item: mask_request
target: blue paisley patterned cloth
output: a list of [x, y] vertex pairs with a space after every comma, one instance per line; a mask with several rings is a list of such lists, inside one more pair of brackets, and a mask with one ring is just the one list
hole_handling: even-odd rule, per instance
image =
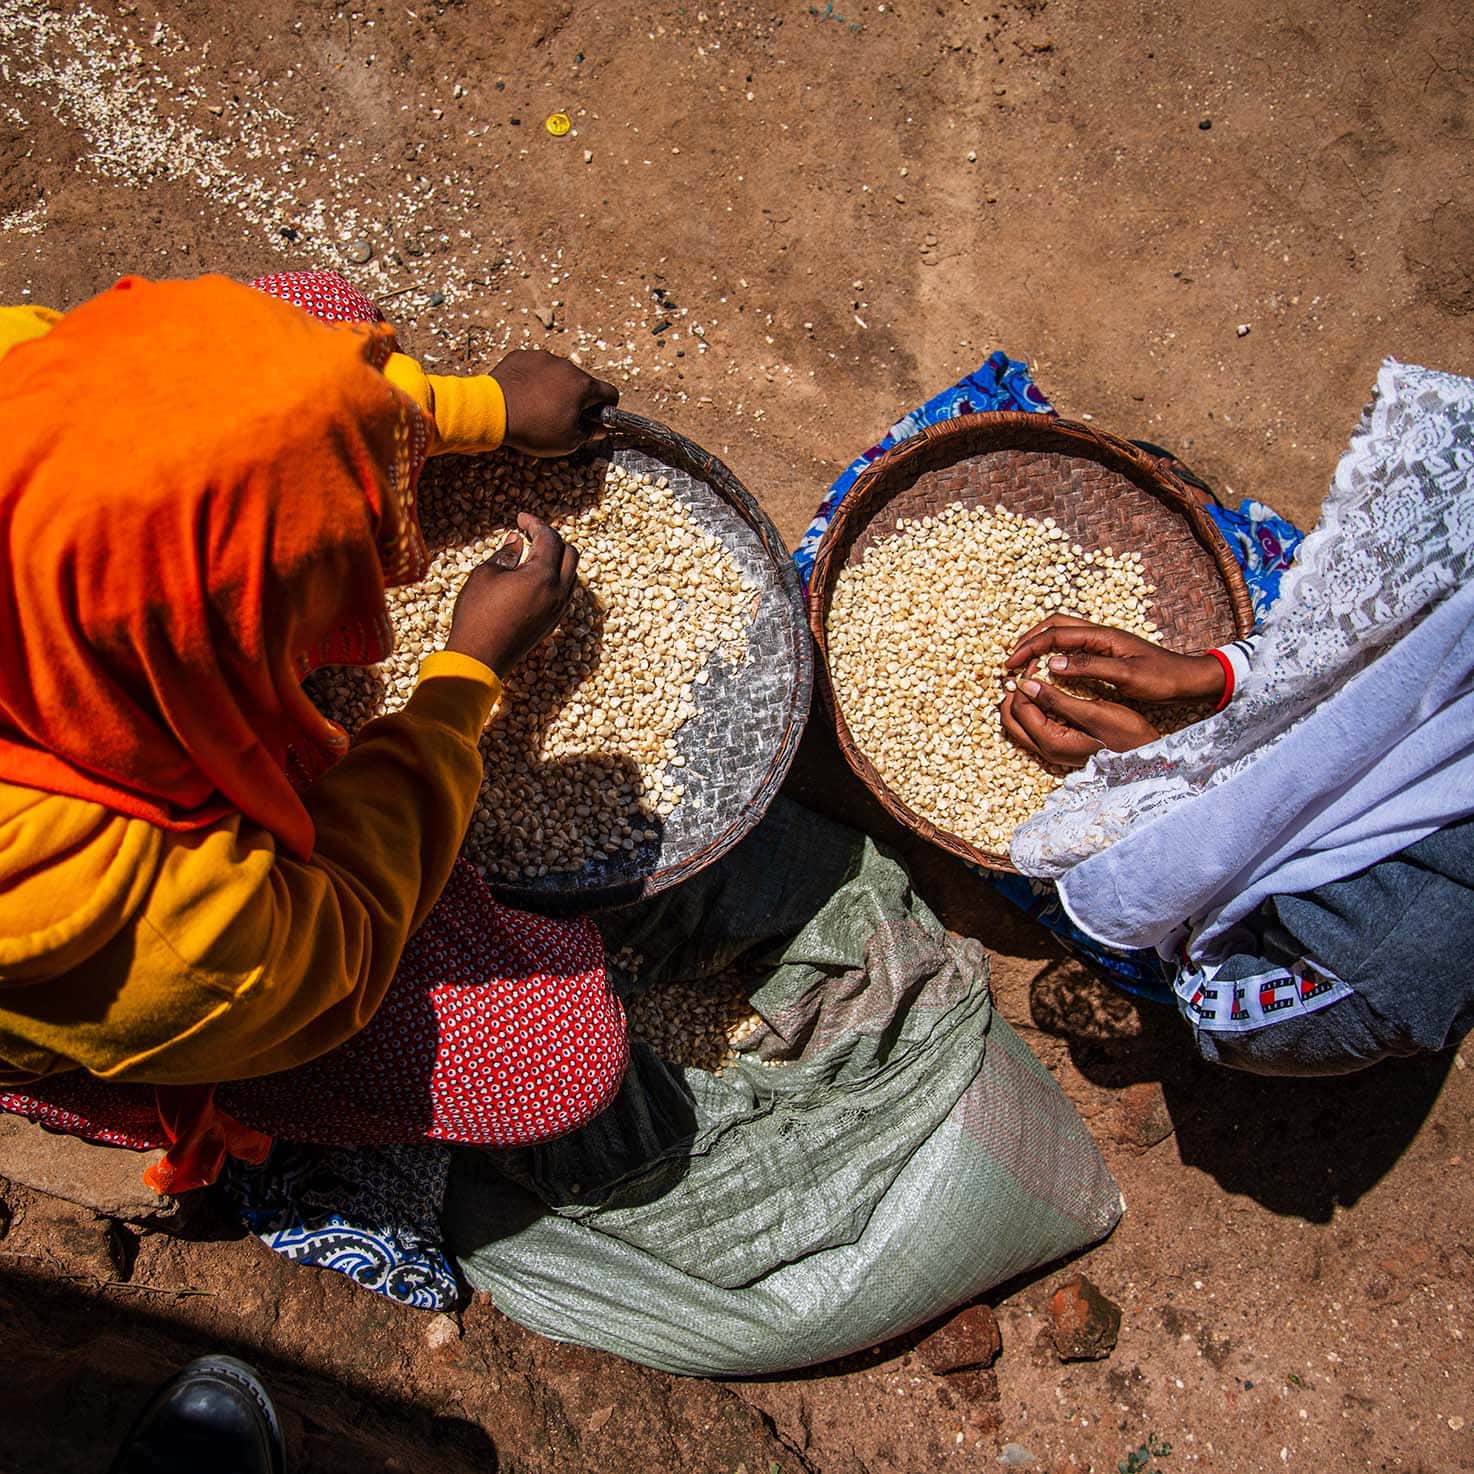
[[[895, 444], [927, 427], [964, 414], [1000, 410], [1020, 410], [1054, 414], [1053, 406], [1031, 378], [1026, 365], [997, 350], [975, 371], [899, 420], [881, 441], [858, 457], [832, 485], [793, 557], [803, 583], [807, 587], [819, 545], [836, 511], [861, 473]], [[1063, 911], [1054, 883], [978, 869], [977, 873], [1014, 904], [1052, 932], [1068, 952], [1096, 969], [1106, 980], [1129, 994], [1175, 1007], [1172, 985], [1176, 970], [1155, 953], [1110, 949], [1080, 931]], [[1236, 510], [1213, 504], [1206, 508], [1242, 568], [1257, 620], [1279, 596], [1280, 580], [1305, 534], [1261, 503], [1246, 498]]]
[[807, 588], [817, 551], [833, 515], [861, 473], [886, 451], [930, 425], [967, 414], [997, 411], [1026, 411], [1053, 414], [1053, 408], [1029, 375], [1027, 365], [997, 350], [976, 370], [897, 421], [882, 439], [852, 462], [831, 486], [793, 555], [802, 584]]
[[231, 1161], [221, 1185], [247, 1228], [270, 1248], [293, 1262], [341, 1272], [363, 1287], [415, 1308], [452, 1311], [462, 1298], [456, 1274], [443, 1247], [440, 1220], [450, 1165], [450, 1149], [434, 1144], [337, 1149], [279, 1142], [261, 1167]]
[[1281, 580], [1305, 534], [1259, 501], [1244, 499], [1236, 511], [1212, 504], [1206, 508], [1242, 568], [1253, 603], [1256, 621], [1260, 621], [1279, 595]]

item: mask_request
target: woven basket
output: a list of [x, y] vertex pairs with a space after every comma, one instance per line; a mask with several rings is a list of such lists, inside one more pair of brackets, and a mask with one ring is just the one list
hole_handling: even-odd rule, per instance
[[546, 912], [582, 911], [630, 903], [677, 885], [726, 853], [761, 820], [792, 763], [810, 708], [814, 663], [797, 573], [779, 534], [748, 491], [722, 462], [664, 424], [624, 411], [606, 410], [601, 417], [609, 438], [580, 453], [588, 461], [606, 460], [651, 476], [665, 475], [693, 521], [720, 541], [759, 591], [745, 662], [732, 670], [714, 661], [707, 684], [694, 688], [697, 713], [680, 728], [675, 741], [687, 764], [681, 772], [686, 797], [665, 820], [659, 840], [641, 843], [633, 852], [587, 862], [581, 870], [517, 882], [488, 878], [494, 892], [509, 903]]
[[1115, 437], [1083, 425], [1029, 412], [966, 415], [928, 428], [892, 449], [863, 473], [843, 501], [820, 546], [810, 584], [809, 621], [821, 655], [822, 691], [833, 716], [841, 750], [853, 771], [900, 823], [943, 849], [971, 863], [993, 870], [1013, 871], [1007, 855], [981, 851], [918, 814], [890, 790], [852, 738], [835, 696], [828, 663], [827, 625], [834, 586], [843, 567], [862, 559], [870, 544], [895, 532], [897, 517], [920, 517], [959, 502], [969, 507], [1001, 505], [1018, 516], [1053, 517], [1070, 539], [1086, 548], [1140, 551], [1145, 579], [1156, 586], [1153, 617], [1168, 649], [1195, 653], [1246, 635], [1253, 627], [1252, 603], [1238, 564], [1199, 501], [1156, 458]]

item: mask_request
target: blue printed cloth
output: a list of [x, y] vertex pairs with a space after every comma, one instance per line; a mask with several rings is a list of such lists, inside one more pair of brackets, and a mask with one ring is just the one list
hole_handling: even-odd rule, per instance
[[[807, 587], [818, 548], [837, 510], [861, 473], [891, 447], [930, 425], [968, 413], [1002, 410], [1022, 410], [1053, 414], [1053, 406], [1031, 378], [1026, 365], [997, 350], [975, 371], [896, 422], [882, 440], [858, 457], [832, 485], [793, 557], [803, 583]], [[1133, 995], [1175, 1007], [1172, 985], [1176, 970], [1155, 953], [1108, 948], [1079, 930], [1066, 916], [1053, 883], [974, 867], [997, 891], [1054, 934], [1067, 951], [1098, 970], [1110, 983]], [[1260, 502], [1245, 499], [1235, 511], [1215, 504], [1206, 507], [1243, 571], [1258, 620], [1278, 597], [1281, 580], [1304, 534]]]
[[418, 1309], [454, 1310], [461, 1298], [458, 1279], [443, 1246], [440, 1220], [451, 1161], [448, 1147], [432, 1144], [337, 1149], [279, 1142], [263, 1165], [255, 1167], [233, 1160], [221, 1182], [245, 1225], [270, 1248], [293, 1262], [341, 1272], [361, 1286]]
[[1026, 365], [997, 350], [973, 372], [897, 421], [882, 439], [853, 461], [829, 488], [816, 515], [793, 554], [802, 584], [807, 588], [817, 550], [835, 512], [862, 472], [889, 449], [930, 425], [968, 414], [997, 411], [1025, 411], [1054, 414], [1053, 407], [1033, 382]]
[[1256, 621], [1260, 621], [1279, 595], [1281, 579], [1292, 563], [1294, 554], [1305, 534], [1259, 501], [1244, 499], [1236, 511], [1212, 504], [1206, 508], [1242, 568], [1253, 603]]

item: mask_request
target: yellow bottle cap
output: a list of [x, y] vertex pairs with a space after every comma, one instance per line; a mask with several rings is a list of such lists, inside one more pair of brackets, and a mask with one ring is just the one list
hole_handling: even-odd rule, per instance
[[546, 132], [555, 137], [561, 137], [569, 133], [572, 127], [571, 120], [567, 114], [560, 112], [555, 112], [547, 117], [545, 124]]

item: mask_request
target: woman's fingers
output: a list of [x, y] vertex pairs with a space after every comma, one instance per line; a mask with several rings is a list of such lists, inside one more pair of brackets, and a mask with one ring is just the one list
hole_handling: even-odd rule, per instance
[[565, 543], [561, 536], [548, 524], [532, 514], [524, 512], [517, 516], [517, 526], [531, 544], [531, 552], [523, 561], [534, 565], [555, 577], [560, 576]]
[[1080, 767], [1103, 743], [1066, 721], [1062, 721], [1034, 701], [1022, 686], [1019, 690], [1009, 693], [1000, 707], [1000, 719], [1005, 733], [1018, 745], [1056, 766]]
[[1016, 669], [1041, 656], [1059, 651], [1090, 651], [1109, 656], [1121, 653], [1123, 641], [1121, 632], [1069, 616], [1053, 616], [1029, 631], [1019, 642], [1005, 663], [1006, 667]]
[[1048, 683], [1026, 681], [1019, 684], [1026, 698], [1057, 723], [1077, 729], [1102, 745], [1118, 751], [1127, 750], [1155, 740], [1160, 735], [1152, 725], [1129, 707], [1107, 700], [1087, 700], [1071, 696]]
[[601, 416], [603, 408], [617, 406], [619, 399], [619, 391], [612, 383], [594, 378], [585, 389], [579, 423], [587, 430], [589, 440], [599, 440], [607, 437], [607, 432], [602, 425]]
[[527, 544], [518, 532], [509, 533], [504, 543], [492, 556], [490, 562], [499, 569], [513, 570], [520, 565]]
[[1009, 692], [1004, 698], [999, 708], [1000, 723], [1006, 736], [1017, 745], [1039, 756], [1043, 756], [1034, 739], [1019, 723], [1015, 710], [1015, 702], [1018, 692]]
[[571, 596], [576, 581], [579, 552], [577, 548], [570, 544], [565, 543], [562, 554], [561, 569], [561, 579], [566, 596]]
[[1027, 630], [1019, 639], [1019, 645], [1040, 633], [1065, 626], [1082, 625], [1089, 625], [1088, 621], [1076, 616], [1057, 613], [1050, 615]]
[[1017, 690], [1008, 694], [999, 708], [1000, 721], [1006, 735], [1017, 744], [1056, 766], [1080, 767], [1101, 747], [1124, 751], [1154, 741], [1159, 735], [1149, 722], [1130, 709], [1113, 702], [1084, 700], [1071, 696], [1046, 683], [1028, 680], [1020, 682]]
[[1085, 679], [1108, 683], [1124, 689], [1133, 683], [1135, 668], [1129, 660], [1098, 652], [1088, 647], [1074, 648], [1067, 646], [1048, 657], [1049, 670], [1057, 674], [1066, 674], [1073, 679]]
[[1032, 680], [1020, 681], [1020, 690], [1029, 704], [1036, 707], [1055, 722], [1075, 728], [1103, 743], [1106, 739], [1105, 732], [1097, 729], [1102, 725], [1101, 709], [1115, 704], [1070, 696], [1049, 683]]

